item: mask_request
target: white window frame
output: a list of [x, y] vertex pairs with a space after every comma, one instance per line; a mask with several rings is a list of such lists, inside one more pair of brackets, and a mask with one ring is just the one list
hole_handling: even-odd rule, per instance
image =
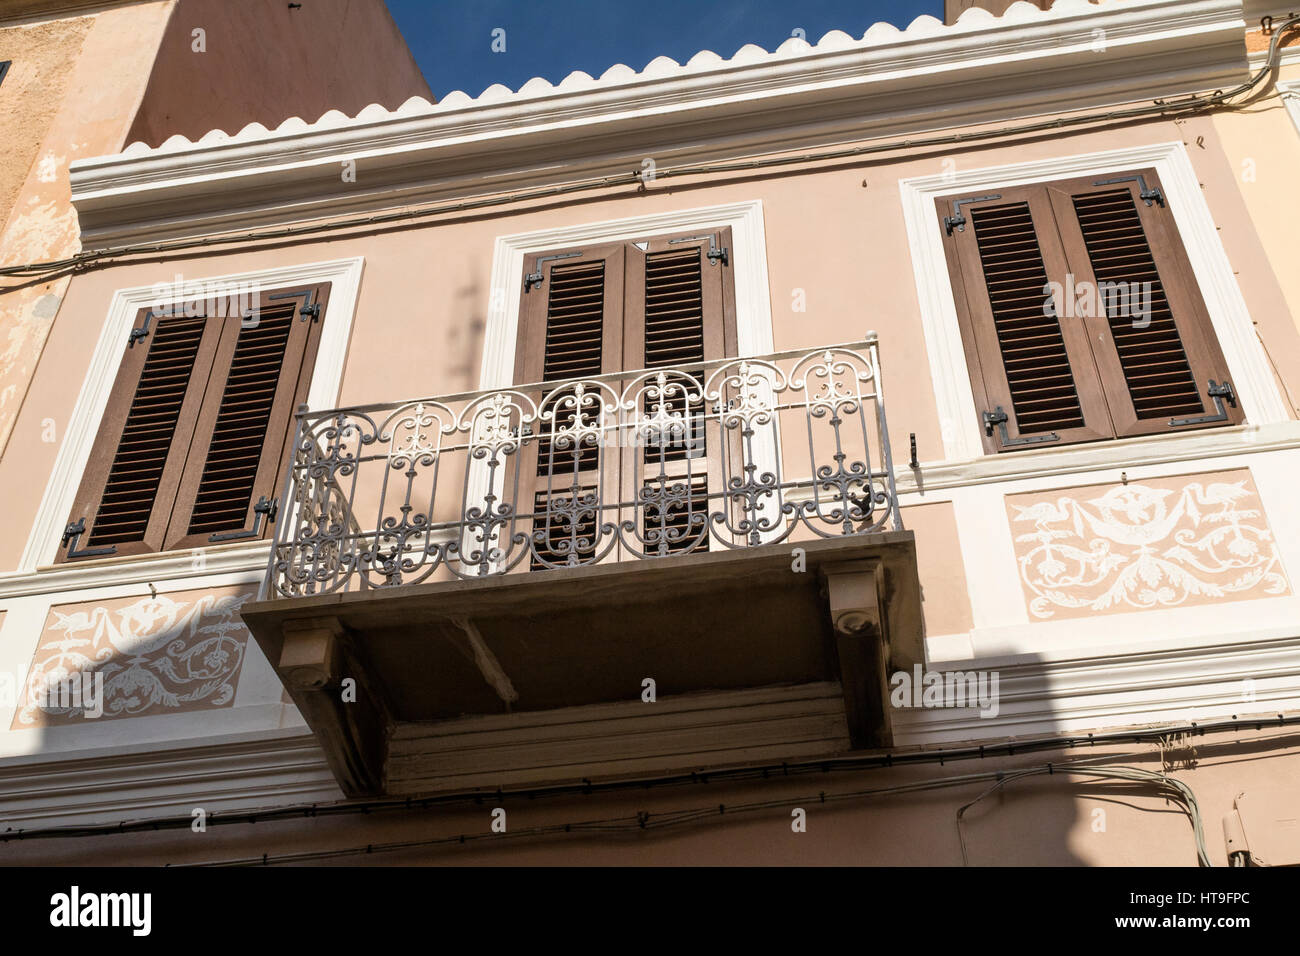
[[750, 357], [774, 352], [762, 202], [755, 200], [724, 205], [678, 210], [622, 219], [566, 226], [497, 237], [490, 282], [491, 289], [479, 386], [481, 390], [512, 388], [521, 303], [523, 265], [525, 256], [559, 247], [630, 240], [654, 234], [731, 227], [733, 248], [731, 256], [735, 287], [738, 357]]
[[[169, 291], [174, 283], [168, 278], [155, 285], [118, 289], [114, 294], [88, 370], [18, 568], [18, 574], [30, 574], [55, 563], [62, 533], [71, 510], [122, 360], [123, 349], [141, 308], [185, 302], [185, 291]], [[223, 275], [183, 275], [183, 285], [244, 286], [254, 283], [265, 289], [325, 282], [332, 284], [307, 401], [311, 408], [328, 408], [336, 404], [364, 265], [363, 256]], [[109, 558], [113, 569], [106, 574], [94, 572], [100, 561], [51, 569], [50, 574], [77, 573], [77, 577], [102, 578], [102, 583], [139, 578], [143, 572], [172, 571], [192, 565], [192, 549], [136, 558]], [[230, 553], [224, 562], [208, 563], [208, 571], [229, 565], [264, 564], [270, 542], [260, 541], [213, 547], [213, 552]]]
[[940, 229], [934, 202], [940, 196], [1115, 172], [1138, 167], [1155, 167], [1166, 194], [1248, 425], [1256, 426], [1289, 421], [1287, 407], [1277, 385], [1183, 142], [1163, 142], [1107, 151], [902, 179], [900, 189], [924, 333], [940, 421], [945, 458], [950, 462], [986, 458]]
[[1300, 134], [1300, 81], [1277, 81], [1276, 87], [1289, 114], [1296, 128], [1298, 134]]

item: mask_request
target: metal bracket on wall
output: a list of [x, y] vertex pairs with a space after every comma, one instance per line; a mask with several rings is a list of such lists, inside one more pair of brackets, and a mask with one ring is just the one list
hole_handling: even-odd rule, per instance
[[318, 321], [321, 316], [321, 305], [313, 300], [314, 290], [307, 290], [302, 292], [280, 293], [268, 295], [268, 300], [301, 299], [302, 304], [298, 311], [301, 321], [309, 320]]
[[709, 248], [705, 255], [711, 265], [715, 265], [720, 261], [724, 266], [729, 264], [728, 247], [719, 247], [716, 234], [710, 234], [706, 236], [694, 236], [668, 240], [669, 244], [673, 244], [700, 241], [707, 239], [709, 243]]
[[530, 292], [535, 286], [540, 287], [544, 281], [545, 277], [541, 267], [544, 262], [573, 258], [580, 256], [582, 252], [572, 252], [568, 253], [540, 257], [536, 263], [537, 271], [526, 275], [524, 281], [524, 292]]
[[1000, 405], [993, 412], [983, 411], [982, 418], [986, 436], [992, 437], [995, 425], [1000, 431], [999, 439], [1002, 446], [1014, 446], [1059, 441], [1059, 436], [1054, 431], [1044, 435], [1013, 438], [1009, 437], [1007, 426], [1008, 416]]
[[160, 314], [150, 309], [145, 315], [142, 325], [139, 327], [131, 329], [128, 338], [128, 348], [133, 348], [136, 342], [148, 336], [152, 330], [150, 326], [153, 319]]
[[1217, 413], [1212, 415], [1184, 418], [1173, 418], [1169, 419], [1169, 425], [1175, 427], [1189, 425], [1209, 424], [1229, 421], [1229, 416], [1224, 403], [1224, 398], [1234, 409], [1237, 405], [1233, 386], [1225, 379], [1221, 385], [1211, 379], [1208, 384], [1207, 393], [1213, 401], [1216, 407]]
[[278, 499], [271, 499], [261, 496], [253, 506], [254, 520], [252, 530], [244, 530], [211, 534], [208, 540], [213, 543], [258, 537], [261, 533], [264, 518], [269, 522], [274, 522], [278, 508]]
[[1001, 193], [955, 200], [952, 201], [953, 215], [944, 217], [943, 223], [948, 237], [953, 234], [954, 228], [958, 231], [964, 232], [967, 220], [961, 210], [961, 206], [986, 201], [1001, 199]]
[[82, 517], [66, 526], [62, 538], [62, 547], [67, 548], [67, 555], [68, 559], [111, 555], [116, 553], [116, 546], [111, 546], [78, 550], [76, 546], [79, 538], [86, 530], [85, 518]]
[[1165, 207], [1165, 198], [1162, 191], [1159, 187], [1148, 187], [1143, 175], [1139, 174], [1134, 176], [1095, 181], [1095, 186], [1122, 184], [1134, 182], [1138, 183], [1139, 189], [1139, 196], [1149, 208], [1154, 202], [1158, 203], [1161, 207]]

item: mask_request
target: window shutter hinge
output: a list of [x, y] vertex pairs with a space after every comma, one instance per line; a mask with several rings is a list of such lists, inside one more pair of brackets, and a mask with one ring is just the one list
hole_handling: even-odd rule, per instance
[[81, 517], [77, 521], [68, 524], [63, 533], [61, 546], [67, 550], [67, 558], [76, 558], [111, 555], [116, 553], [116, 546], [112, 546], [80, 550], [76, 547], [78, 539], [86, 532], [85, 518]]
[[[322, 310], [319, 302], [312, 301], [316, 290], [309, 289], [301, 292], [280, 293], [269, 295], [268, 299], [272, 301], [290, 299], [301, 299], [302, 303], [298, 312], [301, 321], [310, 320], [315, 321], [320, 319]], [[247, 313], [241, 318], [241, 322], [245, 322], [251, 313]], [[254, 328], [256, 324], [243, 326], [247, 328]]]
[[1001, 406], [997, 406], [993, 412], [985, 411], [981, 414], [986, 436], [993, 437], [995, 425], [998, 429], [1000, 444], [1005, 447], [1059, 441], [1059, 434], [1052, 432], [1042, 435], [1013, 438], [1009, 437], [1007, 426], [1009, 419], [1007, 414]]
[[1216, 414], [1212, 415], [1183, 418], [1172, 418], [1168, 421], [1171, 427], [1178, 427], [1187, 425], [1206, 424], [1229, 421], [1229, 416], [1224, 403], [1225, 398], [1230, 407], [1237, 408], [1237, 402], [1233, 388], [1230, 382], [1226, 379], [1220, 384], [1211, 379], [1208, 384], [1207, 393], [1216, 406]]
[[153, 310], [149, 310], [145, 315], [144, 320], [141, 326], [130, 330], [128, 338], [128, 348], [133, 348], [136, 342], [148, 336], [151, 330], [151, 322], [155, 318], [156, 314]]
[[962, 205], [971, 204], [986, 201], [1001, 199], [1001, 194], [993, 194], [984, 196], [952, 200], [953, 215], [944, 217], [943, 222], [947, 236], [952, 236], [954, 229], [964, 233], [967, 220], [961, 209]]
[[1100, 186], [1137, 182], [1139, 189], [1139, 196], [1149, 208], [1154, 203], [1158, 203], [1160, 207], [1164, 208], [1166, 204], [1164, 195], [1160, 187], [1148, 187], [1143, 175], [1139, 174], [1134, 176], [1096, 181], [1093, 185]]
[[581, 251], [562, 254], [545, 256], [539, 258], [536, 263], [537, 271], [527, 274], [524, 280], [524, 293], [530, 292], [534, 287], [539, 287], [543, 284], [545, 276], [542, 270], [542, 264], [548, 261], [561, 260], [581, 256]]
[[216, 533], [209, 536], [209, 541], [213, 543], [258, 537], [262, 532], [263, 518], [270, 524], [275, 521], [278, 510], [278, 499], [269, 499], [262, 495], [252, 508], [254, 515], [253, 527], [249, 530]]
[[728, 247], [719, 247], [717, 234], [710, 234], [706, 236], [694, 236], [668, 240], [669, 244], [700, 241], [708, 238], [709, 248], [705, 254], [711, 266], [716, 265], [719, 261], [725, 266], [729, 264], [729, 252]]

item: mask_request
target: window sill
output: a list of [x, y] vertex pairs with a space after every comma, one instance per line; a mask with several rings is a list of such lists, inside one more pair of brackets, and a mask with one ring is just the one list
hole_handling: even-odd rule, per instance
[[1189, 460], [1201, 460], [1220, 456], [1267, 452], [1300, 448], [1300, 421], [1257, 426], [1250, 424], [1169, 435], [1149, 436], [1086, 443], [1049, 449], [990, 455], [968, 460], [924, 463], [913, 469], [898, 468], [897, 488], [900, 495], [924, 495], [930, 491], [981, 484], [1063, 475], [1078, 474]]
[[[259, 577], [264, 574], [269, 559], [271, 540], [258, 540], [144, 555], [102, 558], [51, 565], [38, 566], [35, 571], [0, 574], [0, 600], [24, 596], [99, 587], [246, 572], [256, 572]], [[196, 557], [200, 553], [203, 561], [196, 565]]]

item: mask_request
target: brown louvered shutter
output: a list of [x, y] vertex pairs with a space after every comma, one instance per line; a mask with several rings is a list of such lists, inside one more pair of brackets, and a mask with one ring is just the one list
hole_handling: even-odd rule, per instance
[[938, 208], [963, 336], [988, 450], [998, 451], [1111, 437], [1107, 411], [1082, 324], [1061, 320], [1062, 303], [1051, 295], [1050, 281], [1060, 281], [1067, 271], [1064, 253], [1053, 227], [1051, 208], [1041, 188], [1007, 189], [995, 194], [940, 200]]
[[1048, 189], [1075, 283], [1096, 290], [1092, 303], [1080, 309], [1104, 387], [1116, 435], [1123, 437], [1239, 423], [1243, 417], [1230, 386], [1227, 368], [1157, 175], [1152, 169], [1052, 184]]
[[[672, 369], [687, 373], [703, 384], [708, 378], [704, 363], [735, 355], [734, 287], [730, 279], [730, 230], [654, 238], [633, 243], [628, 249], [625, 368]], [[702, 401], [689, 402], [688, 378], [668, 375], [664, 383], [669, 395], [645, 397], [642, 412], [650, 417], [660, 403], [666, 412], [687, 417], [687, 431], [679, 435], [663, 435], [628, 450], [623, 483], [624, 501], [639, 493], [647, 504], [642, 513], [642, 536], [648, 551], [666, 554], [708, 549], [709, 491], [722, 488], [722, 449], [715, 447], [723, 438]]]
[[[59, 561], [140, 554], [265, 535], [270, 527], [270, 508], [287, 452], [292, 408], [305, 397], [329, 286], [263, 295], [257, 324], [235, 315], [159, 315], [142, 310], [131, 333], [59, 553]], [[261, 497], [267, 500], [260, 514], [252, 510]]]
[[939, 200], [938, 209], [973, 386], [989, 452], [1236, 423], [1242, 420], [1202, 301], [1154, 172], [1082, 179]]
[[[619, 370], [623, 331], [621, 319], [624, 264], [623, 245], [614, 243], [533, 255], [526, 258], [515, 381], [519, 384], [543, 383], [538, 400], [559, 384]], [[573, 390], [561, 392], [551, 404], [556, 422], [542, 424], [536, 441], [525, 444], [519, 457], [518, 501], [521, 508], [532, 507], [532, 530], [538, 555], [554, 564], [564, 564], [571, 552], [582, 561], [592, 557], [599, 511], [582, 505], [617, 487], [617, 454], [602, 457], [598, 447], [562, 448], [548, 434], [556, 427], [570, 427], [579, 413], [587, 421], [594, 421], [599, 411], [588, 404], [578, 408]], [[546, 562], [533, 558], [532, 567], [547, 567]]]
[[202, 412], [197, 423], [188, 467], [179, 491], [167, 548], [182, 548], [264, 536], [271, 526], [270, 504], [277, 494], [291, 436], [292, 412], [306, 397], [328, 296], [328, 286], [302, 291], [282, 291], [262, 296], [257, 323], [226, 321]]
[[[734, 291], [730, 277], [728, 229], [708, 233], [658, 237], [538, 254], [526, 258], [515, 376], [515, 383], [557, 385], [564, 381], [645, 368], [672, 368], [700, 372], [700, 363], [735, 353]], [[686, 531], [699, 528], [710, 480], [721, 481], [716, 456], [708, 455], [704, 423], [694, 421], [691, 435], [648, 447], [559, 449], [549, 440], [545, 430], [520, 455], [520, 503], [533, 508], [533, 529], [542, 558], [562, 565], [571, 550], [584, 560], [593, 553], [597, 524], [614, 520], [611, 511], [597, 517], [596, 501], [608, 507], [619, 495], [626, 503], [649, 484], [668, 489], [680, 502], [642, 509], [669, 553], [690, 545]], [[559, 423], [572, 423], [574, 409], [558, 411]]]
[[221, 327], [203, 317], [160, 316], [146, 309], [138, 315], [101, 423], [59, 554], [59, 560], [147, 553], [161, 550], [216, 349]]

